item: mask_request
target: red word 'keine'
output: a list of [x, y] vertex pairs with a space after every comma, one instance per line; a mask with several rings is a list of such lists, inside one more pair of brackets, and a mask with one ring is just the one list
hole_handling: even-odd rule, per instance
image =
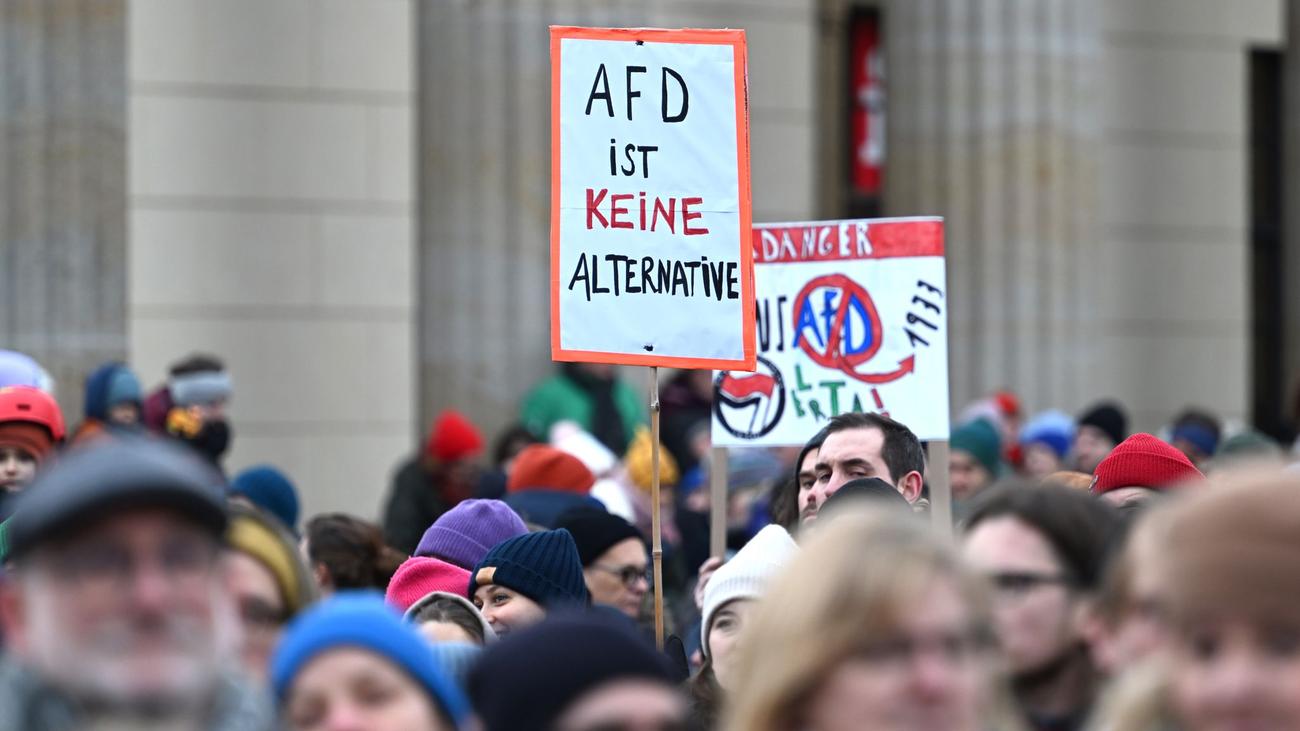
[[709, 228], [691, 224], [704, 216], [700, 211], [691, 209], [702, 204], [702, 197], [659, 197], [647, 198], [646, 193], [610, 193], [607, 188], [598, 189], [586, 188], [586, 229], [603, 228], [638, 230], [654, 232], [662, 228], [675, 235], [679, 228], [682, 235], [691, 236], [709, 233]]

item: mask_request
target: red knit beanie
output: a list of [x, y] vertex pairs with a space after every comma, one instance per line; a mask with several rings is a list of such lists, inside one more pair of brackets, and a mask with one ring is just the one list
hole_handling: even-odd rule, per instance
[[481, 433], [465, 416], [454, 410], [446, 410], [439, 415], [432, 429], [425, 451], [440, 462], [444, 463], [473, 457], [480, 453], [484, 445]]
[[1119, 444], [1097, 467], [1092, 491], [1098, 494], [1124, 487], [1143, 487], [1155, 490], [1164, 490], [1184, 483], [1205, 480], [1204, 476], [1179, 450], [1150, 434], [1138, 433], [1129, 437]]
[[595, 476], [579, 459], [568, 453], [546, 445], [531, 445], [519, 452], [512, 465], [507, 484], [507, 493], [513, 493], [528, 489], [545, 489], [586, 495], [595, 482]]
[[434, 591], [449, 593], [466, 598], [471, 576], [469, 571], [438, 559], [418, 556], [409, 559], [402, 563], [388, 584], [385, 596], [386, 602], [404, 612], [421, 599]]

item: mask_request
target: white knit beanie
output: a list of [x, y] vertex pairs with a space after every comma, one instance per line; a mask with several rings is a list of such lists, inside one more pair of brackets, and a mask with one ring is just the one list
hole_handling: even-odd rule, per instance
[[784, 567], [797, 551], [797, 546], [788, 532], [780, 526], [773, 524], [764, 528], [747, 543], [734, 557], [715, 572], [705, 588], [701, 632], [701, 647], [706, 658], [710, 655], [708, 636], [711, 623], [716, 612], [729, 602], [738, 599], [757, 599], [762, 596], [767, 582]]

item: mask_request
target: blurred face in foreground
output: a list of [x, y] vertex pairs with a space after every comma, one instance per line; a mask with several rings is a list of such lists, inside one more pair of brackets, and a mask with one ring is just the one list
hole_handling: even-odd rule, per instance
[[555, 731], [684, 731], [686, 727], [686, 707], [680, 695], [671, 687], [661, 682], [638, 679], [626, 679], [613, 681], [589, 691], [569, 706], [554, 726]]
[[541, 621], [545, 616], [545, 610], [530, 598], [503, 586], [492, 584], [487, 584], [476, 589], [472, 601], [499, 636], [503, 636]]
[[981, 521], [967, 534], [962, 551], [970, 565], [988, 576], [996, 589], [994, 609], [996, 628], [1013, 674], [1030, 673], [1053, 663], [1072, 647], [1077, 638], [1077, 629], [1074, 622], [1075, 598], [1069, 580], [1047, 539], [1036, 529], [1012, 516], [998, 516]]
[[1164, 646], [1168, 633], [1165, 622], [1160, 545], [1147, 524], [1138, 524], [1116, 565], [1111, 568], [1108, 580], [1116, 584], [1108, 590], [1118, 594], [1114, 599], [1118, 604], [1111, 617], [1101, 617], [1089, 624], [1091, 635], [1089, 639], [1094, 661], [1104, 674], [1114, 675], [1132, 666]]
[[292, 731], [451, 731], [453, 727], [438, 712], [427, 692], [402, 670], [379, 655], [358, 648], [342, 648], [326, 652], [312, 660], [298, 673], [289, 691], [286, 707], [287, 720]]
[[1231, 615], [1190, 625], [1178, 633], [1172, 643], [1174, 657], [1172, 691], [1174, 709], [1182, 728], [1192, 731], [1215, 731], [1235, 729], [1300, 729], [1300, 621], [1270, 626]]
[[105, 518], [78, 533], [70, 540], [34, 549], [11, 576], [3, 604], [7, 635], [15, 653], [53, 684], [77, 698], [125, 709], [183, 709], [207, 701], [232, 634], [234, 612], [221, 571], [216, 537], [170, 511], [149, 508], [126, 511]]
[[982, 665], [987, 662], [972, 629], [969, 613], [956, 587], [948, 579], [938, 579], [922, 594], [913, 611], [902, 619], [895, 636], [870, 645], [832, 669], [828, 677], [819, 684], [798, 728], [808, 731], [888, 731], [959, 731], [980, 729], [980, 702], [982, 691]]
[[242, 633], [241, 661], [246, 674], [262, 683], [266, 681], [271, 654], [281, 635], [283, 625], [287, 618], [287, 610], [274, 576], [266, 566], [250, 556], [240, 552], [230, 552], [227, 561], [231, 592], [237, 604]]

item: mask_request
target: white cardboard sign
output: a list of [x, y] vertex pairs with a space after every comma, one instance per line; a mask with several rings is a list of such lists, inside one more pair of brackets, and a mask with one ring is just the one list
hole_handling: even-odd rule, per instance
[[834, 415], [854, 411], [884, 413], [906, 425], [922, 440], [946, 440], [949, 435], [947, 312], [943, 225], [941, 218], [902, 218], [755, 225], [753, 234], [757, 304], [758, 367], [754, 374], [723, 370], [715, 374], [713, 444], [720, 446], [802, 445]]
[[755, 362], [754, 320], [744, 31], [556, 28], [552, 29], [552, 356], [555, 360], [751, 370]]

